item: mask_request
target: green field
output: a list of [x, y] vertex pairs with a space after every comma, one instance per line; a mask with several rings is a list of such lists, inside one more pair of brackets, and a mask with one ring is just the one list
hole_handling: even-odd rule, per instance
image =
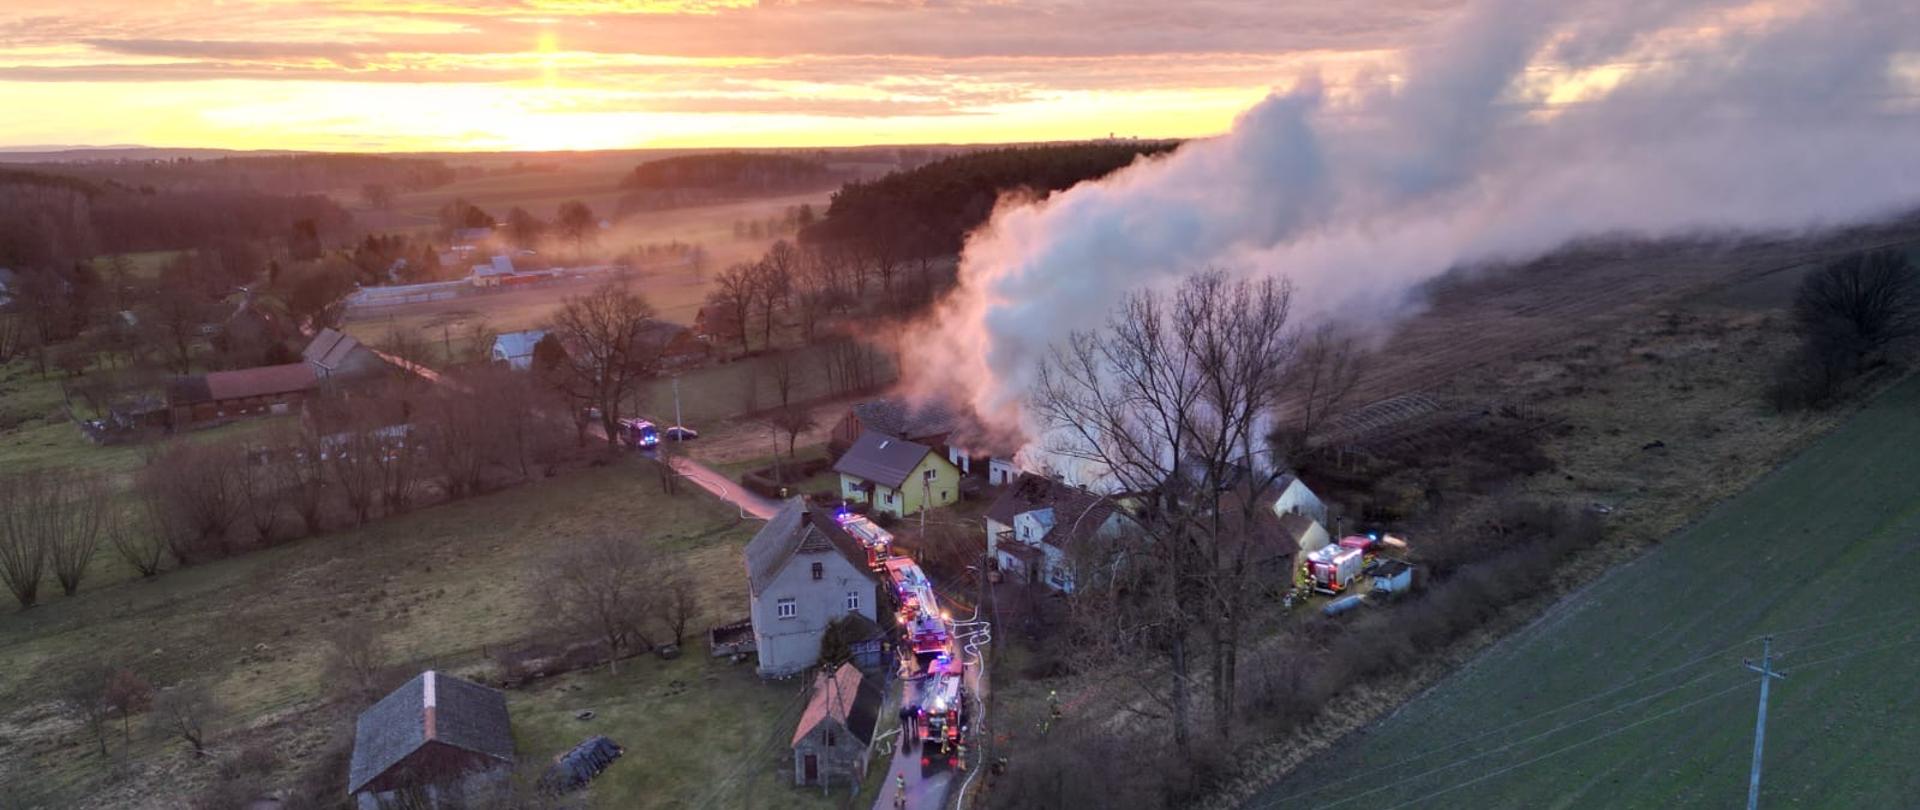
[[1392, 808], [1737, 807], [1746, 795], [1758, 684], [1741, 659], [1760, 655], [1760, 636], [1771, 634], [1786, 680], [1773, 686], [1761, 804], [1774, 807], [1909, 807], [1920, 792], [1920, 773], [1907, 766], [1920, 744], [1920, 616], [1920, 377], [1882, 394], [1838, 430], [1647, 554], [1579, 591], [1406, 706], [1248, 801], [1243, 808]]
[[[352, 719], [327, 707], [322, 679], [328, 633], [345, 622], [373, 623], [383, 633], [391, 662], [411, 672], [428, 665], [464, 674], [489, 671], [488, 650], [542, 633], [532, 571], [544, 554], [573, 539], [609, 532], [641, 532], [690, 566], [698, 579], [701, 609], [692, 629], [735, 619], [747, 610], [740, 550], [755, 527], [692, 486], [678, 498], [661, 495], [652, 474], [622, 461], [217, 562], [166, 573], [151, 581], [102, 582], [27, 611], [0, 608], [0, 784], [8, 785], [7, 807], [178, 807], [215, 776], [214, 765], [147, 731], [136, 717], [130, 744], [115, 736], [104, 760], [76, 719], [56, 702], [64, 666], [94, 656], [135, 669], [159, 686], [188, 681], [206, 683], [228, 707], [231, 717], [216, 725], [212, 745], [220, 756], [264, 742], [280, 757], [269, 784], [287, 784], [333, 740], [350, 731]], [[636, 658], [611, 676], [600, 670], [555, 678], [509, 694], [522, 756], [539, 763], [595, 732], [608, 734], [630, 749], [594, 796], [593, 807], [682, 806], [690, 793], [730, 772], [740, 754], [761, 747], [799, 683], [761, 683], [748, 668], [710, 659], [697, 641], [678, 662]], [[778, 773], [769, 759], [742, 773], [741, 782], [782, 804], [809, 798], [775, 786]], [[600, 713], [590, 724], [572, 719], [581, 707]]]

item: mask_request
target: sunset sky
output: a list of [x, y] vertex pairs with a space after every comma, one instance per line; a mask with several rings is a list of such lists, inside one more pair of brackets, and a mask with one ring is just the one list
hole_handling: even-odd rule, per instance
[[811, 145], [1076, 139], [1108, 135], [1190, 136], [1216, 133], [1275, 84], [1311, 71], [1337, 86], [1343, 76], [1376, 75], [1457, 5], [1450, 0], [1394, 0], [1376, 3], [1232, 0], [462, 0], [403, 2], [366, 0], [9, 0], [0, 6], [0, 146], [91, 144], [377, 151]]

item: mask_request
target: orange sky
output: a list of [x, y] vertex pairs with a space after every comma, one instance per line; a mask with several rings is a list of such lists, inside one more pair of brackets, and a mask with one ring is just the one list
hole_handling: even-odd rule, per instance
[[1079, 139], [1115, 134], [1151, 137], [1215, 134], [1268, 89], [1311, 71], [1332, 79], [1379, 69], [1453, 7], [1453, 0], [1389, 0], [1365, 5], [1249, 0], [613, 0], [504, 0], [385, 2], [366, 0], [8, 0], [0, 9], [0, 146], [93, 144], [375, 151], [720, 147]]

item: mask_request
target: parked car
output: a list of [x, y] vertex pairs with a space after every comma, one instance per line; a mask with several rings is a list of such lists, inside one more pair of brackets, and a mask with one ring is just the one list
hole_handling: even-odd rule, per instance
[[675, 425], [666, 428], [663, 432], [665, 438], [672, 441], [688, 441], [700, 438], [697, 430], [683, 426]]

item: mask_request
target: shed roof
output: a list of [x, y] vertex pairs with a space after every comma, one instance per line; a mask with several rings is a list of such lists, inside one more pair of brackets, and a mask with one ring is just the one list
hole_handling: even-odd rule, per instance
[[494, 346], [495, 352], [502, 352], [509, 358], [528, 357], [532, 355], [535, 347], [547, 334], [546, 329], [534, 329], [504, 333], [496, 335]]
[[845, 663], [830, 675], [824, 672], [817, 674], [813, 694], [797, 725], [790, 745], [796, 745], [823, 721], [831, 720], [840, 724], [863, 746], [870, 744], [883, 697], [878, 684], [867, 678], [851, 663]]
[[757, 597], [799, 551], [838, 551], [869, 579], [866, 551], [829, 516], [812, 509], [799, 497], [786, 502], [778, 513], [758, 532], [746, 547], [745, 554], [752, 594]]
[[354, 351], [363, 348], [361, 343], [351, 336], [327, 326], [319, 331], [302, 352], [302, 357], [306, 362], [327, 370], [335, 369], [345, 362]]
[[863, 429], [911, 440], [934, 440], [953, 432], [961, 423], [959, 416], [950, 408], [939, 402], [910, 402], [904, 399], [890, 397], [856, 404], [851, 410]]
[[509, 764], [514, 754], [511, 724], [503, 692], [428, 669], [361, 713], [356, 723], [355, 744], [350, 764], [349, 793], [357, 793], [431, 741]]
[[173, 378], [168, 387], [168, 399], [174, 404], [178, 404], [276, 396], [312, 389], [319, 383], [313, 369], [305, 362], [235, 370], [211, 372], [207, 374]]
[[931, 450], [928, 446], [872, 430], [865, 430], [834, 466], [835, 471], [898, 489]]

